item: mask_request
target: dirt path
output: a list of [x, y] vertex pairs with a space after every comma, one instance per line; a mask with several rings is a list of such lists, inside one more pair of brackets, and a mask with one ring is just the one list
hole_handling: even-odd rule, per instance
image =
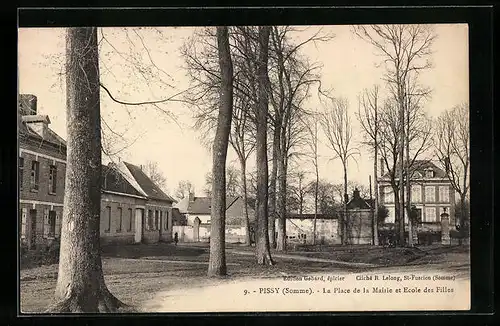
[[[348, 262], [330, 259], [319, 258], [313, 257], [297, 256], [299, 255], [281, 254], [273, 253], [271, 257], [276, 258], [306, 261], [317, 262], [330, 263], [344, 266], [357, 267], [376, 267], [377, 265], [365, 263]], [[255, 254], [252, 252], [244, 251], [240, 251], [232, 249], [227, 249], [227, 251], [233, 254], [242, 255], [252, 256]]]

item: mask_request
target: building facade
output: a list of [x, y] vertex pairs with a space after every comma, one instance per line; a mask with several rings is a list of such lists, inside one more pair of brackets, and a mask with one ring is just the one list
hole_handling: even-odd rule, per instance
[[[208, 242], [210, 238], [210, 233], [211, 225], [210, 221], [211, 217], [211, 197], [197, 197], [191, 194], [178, 203], [176, 207], [185, 218], [185, 225], [178, 225], [174, 227], [174, 235], [176, 231], [180, 242]], [[226, 221], [225, 238], [227, 243], [245, 243], [247, 232], [246, 225], [245, 206], [243, 197], [237, 196], [235, 197], [228, 197], [226, 200]], [[249, 218], [251, 225], [255, 217], [254, 210], [248, 205], [248, 212]]]
[[19, 213], [21, 243], [31, 249], [35, 248], [40, 245], [47, 245], [59, 237], [62, 217], [66, 163], [66, 142], [49, 128], [50, 120], [47, 115], [37, 115], [37, 98], [33, 95], [23, 94], [19, 96], [18, 119], [19, 152], [18, 169]]
[[[48, 116], [37, 114], [37, 98], [33, 95], [21, 94], [18, 111], [19, 145], [18, 177], [20, 234], [21, 243], [31, 249], [48, 245], [60, 237], [65, 187], [66, 163], [66, 142], [48, 127], [50, 120]], [[138, 166], [125, 162], [120, 162], [102, 166], [103, 182], [101, 189], [101, 212], [100, 227], [101, 243], [149, 243], [163, 241], [168, 242], [172, 241], [172, 205], [175, 201], [160, 189]]]
[[[444, 212], [448, 213], [450, 217], [450, 226], [455, 228], [455, 218], [454, 214], [455, 204], [455, 192], [444, 171], [429, 161], [415, 161], [411, 170], [411, 205], [416, 207], [421, 222], [421, 226], [428, 227], [432, 229], [440, 229], [440, 215]], [[394, 193], [391, 186], [388, 173], [381, 173], [382, 177], [378, 179], [379, 187], [380, 204], [388, 208], [388, 216], [385, 223], [395, 223], [395, 214]], [[405, 211], [405, 224], [408, 220], [406, 210]]]
[[[339, 227], [338, 218], [336, 215], [318, 214], [304, 214], [288, 213], [287, 215], [285, 229], [286, 227], [286, 242], [289, 244], [313, 244], [314, 224], [315, 216], [316, 218], [316, 244], [325, 244], [329, 245], [340, 244]], [[278, 218], [275, 221], [275, 228], [278, 229]], [[275, 234], [275, 238], [277, 238], [277, 231]]]
[[175, 201], [166, 194], [143, 172], [141, 167], [125, 162], [110, 163], [107, 167], [103, 167], [103, 189], [101, 197], [101, 242], [106, 243], [146, 243], [171, 242], [173, 226], [172, 219], [172, 205]]
[[376, 227], [373, 222], [373, 213], [374, 200], [367, 200], [361, 197], [358, 189], [355, 189], [351, 198], [347, 204], [347, 208], [348, 218], [346, 219], [347, 243], [350, 244], [373, 244], [373, 233]]

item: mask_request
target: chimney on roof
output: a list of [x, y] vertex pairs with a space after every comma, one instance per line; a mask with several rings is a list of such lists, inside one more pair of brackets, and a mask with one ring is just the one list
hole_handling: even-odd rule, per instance
[[43, 138], [47, 138], [48, 126], [50, 123], [50, 118], [46, 115], [24, 115], [26, 116], [22, 116], [22, 121], [40, 136]]
[[23, 115], [36, 115], [37, 113], [37, 98], [35, 95], [29, 94], [19, 94], [19, 99], [18, 97], [19, 105], [19, 110], [22, 116]]
[[353, 198], [354, 200], [359, 199], [360, 199], [360, 190], [359, 192], [358, 188], [355, 188], [353, 192]]

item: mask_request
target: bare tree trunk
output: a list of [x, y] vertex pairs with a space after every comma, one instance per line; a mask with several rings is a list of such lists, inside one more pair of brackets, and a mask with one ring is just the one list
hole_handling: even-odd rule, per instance
[[399, 235], [399, 246], [405, 246], [405, 233], [404, 202], [404, 169], [405, 171], [404, 157], [405, 130], [404, 129], [405, 121], [404, 117], [405, 115], [404, 108], [402, 104], [401, 95], [398, 102], [400, 106], [400, 132], [399, 139], [400, 137], [399, 152], [399, 156], [400, 160], [399, 165], [399, 194], [400, 204]]
[[373, 221], [374, 225], [373, 236], [373, 243], [375, 246], [379, 246], [378, 231], [378, 212], [379, 202], [378, 175], [378, 114], [376, 107], [374, 114], [375, 118], [374, 139], [374, 195], [375, 199]]
[[318, 204], [318, 198], [319, 178], [319, 174], [318, 165], [316, 161], [315, 166], [316, 177], [315, 192], [315, 209], [313, 225], [313, 245], [317, 244], [316, 243], [316, 236], [317, 224]]
[[278, 159], [280, 148], [280, 131], [279, 127], [275, 126], [273, 134], [273, 145], [272, 164], [271, 181], [270, 185], [269, 212], [270, 212], [268, 234], [269, 232], [269, 239], [271, 248], [276, 248], [276, 240], [275, 235], [276, 229], [275, 225], [276, 221], [276, 217], [277, 185], [277, 171]]
[[246, 232], [245, 243], [247, 246], [251, 246], [250, 227], [250, 223], [248, 211], [248, 194], [247, 190], [246, 171], [246, 163], [244, 159], [240, 159], [241, 167], [241, 175], [243, 187], [244, 210], [245, 216], [245, 226]]
[[460, 194], [460, 205], [461, 209], [460, 218], [460, 230], [459, 245], [463, 245], [463, 240], [465, 240], [465, 237], [468, 237], [468, 226], [469, 228], [468, 222], [466, 216], [467, 212], [466, 211], [466, 205], [465, 201], [466, 195], [467, 194], [464, 193]]
[[413, 227], [412, 223], [413, 223], [411, 216], [411, 178], [409, 168], [410, 157], [409, 150], [409, 135], [410, 129], [409, 113], [406, 113], [406, 119], [405, 124], [407, 128], [405, 136], [405, 152], [406, 162], [407, 162], [405, 166], [406, 170], [406, 199], [405, 201], [406, 211], [408, 219], [407, 224], [408, 222], [408, 246], [413, 248]]
[[278, 230], [276, 249], [278, 251], [286, 251], [286, 171], [285, 162], [281, 156], [278, 160], [278, 180], [279, 184], [277, 195], [278, 193], [277, 200]]
[[100, 236], [101, 172], [100, 89], [98, 59], [97, 27], [80, 27], [78, 28], [68, 28], [66, 38], [66, 61], [67, 123], [67, 159], [65, 189], [59, 267], [55, 296], [56, 303], [48, 308], [48, 312], [115, 312], [122, 308], [128, 307], [110, 293], [105, 284], [100, 253]]
[[395, 216], [395, 237], [394, 241], [399, 242], [400, 234], [399, 229], [400, 231], [400, 222], [399, 222], [401, 217], [400, 196], [399, 187], [395, 185], [392, 185], [392, 189], [394, 194], [394, 198]]
[[342, 237], [343, 243], [344, 245], [349, 243], [349, 235], [350, 231], [348, 227], [349, 220], [347, 206], [348, 201], [347, 182], [348, 182], [347, 169], [346, 163], [343, 163], [344, 175], [344, 216], [342, 220], [342, 232], [343, 236]]
[[263, 265], [267, 264], [272, 266], [273, 262], [270, 253], [268, 227], [268, 171], [267, 148], [267, 125], [268, 103], [268, 45], [269, 41], [270, 27], [259, 27], [259, 51], [258, 74], [258, 89], [259, 93], [257, 107], [256, 136], [256, 157], [257, 175], [256, 218], [257, 222], [256, 243], [256, 253], [257, 263]]
[[217, 41], [218, 47], [219, 63], [221, 74], [220, 103], [217, 128], [214, 140], [213, 149], [213, 164], [212, 173], [213, 179], [212, 184], [210, 250], [208, 276], [219, 276], [226, 275], [225, 238], [226, 187], [226, 161], [232, 115], [233, 97], [232, 81], [233, 77], [233, 70], [230, 52], [228, 33], [228, 28], [224, 26], [222, 27], [217, 27]]

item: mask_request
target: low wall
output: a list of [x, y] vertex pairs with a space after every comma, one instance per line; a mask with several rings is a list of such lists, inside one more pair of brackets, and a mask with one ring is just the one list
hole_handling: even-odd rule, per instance
[[[226, 226], [225, 238], [227, 243], [245, 243], [246, 228], [239, 226]], [[173, 226], [172, 234], [178, 233], [178, 242], [195, 242], [194, 235], [194, 227], [189, 225], [184, 226]], [[210, 237], [210, 225], [200, 225], [199, 230], [199, 242], [208, 242]]]

